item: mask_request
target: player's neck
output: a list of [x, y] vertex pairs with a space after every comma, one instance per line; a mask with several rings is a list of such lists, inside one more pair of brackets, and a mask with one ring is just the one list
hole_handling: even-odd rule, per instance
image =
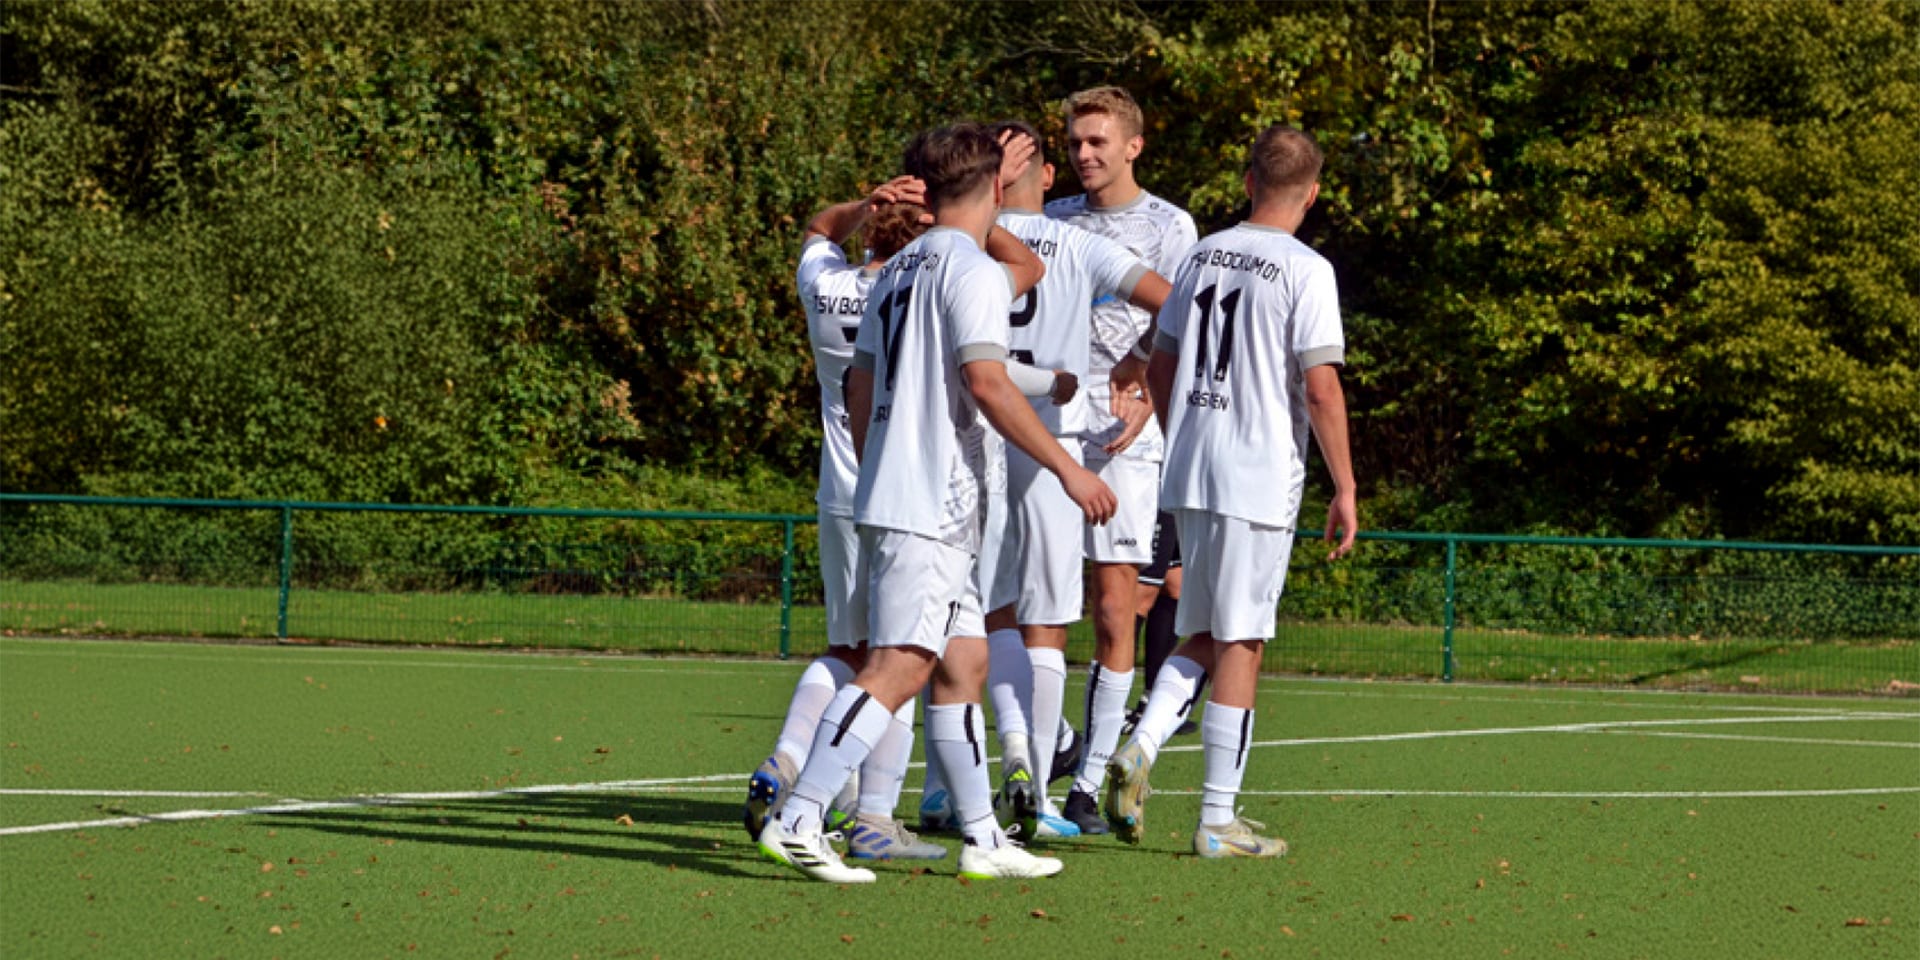
[[1038, 213], [1042, 211], [1045, 204], [1044, 191], [1009, 190], [1004, 196], [1001, 212]]
[[952, 228], [968, 234], [978, 246], [984, 247], [986, 237], [994, 225], [998, 210], [991, 194], [984, 194], [984, 201], [974, 200], [945, 204], [934, 211], [934, 226]]
[[1144, 191], [1129, 174], [1124, 176], [1116, 177], [1114, 181], [1097, 190], [1087, 190], [1086, 197], [1090, 206], [1108, 208], [1123, 206], [1134, 202]]
[[1280, 230], [1289, 234], [1294, 234], [1304, 220], [1307, 210], [1304, 205], [1294, 204], [1267, 204], [1254, 206], [1246, 221], [1248, 223]]

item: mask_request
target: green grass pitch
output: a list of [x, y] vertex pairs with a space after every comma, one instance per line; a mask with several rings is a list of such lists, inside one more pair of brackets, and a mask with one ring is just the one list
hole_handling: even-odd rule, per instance
[[[684, 660], [497, 652], [0, 639], [0, 955], [10, 958], [203, 956], [268, 957], [871, 957], [979, 955], [980, 948], [1048, 957], [1915, 957], [1920, 944], [1920, 706], [1911, 701], [1274, 679], [1264, 681], [1243, 806], [1294, 846], [1279, 862], [1201, 862], [1186, 852], [1202, 770], [1196, 737], [1174, 740], [1155, 769], [1146, 843], [1135, 849], [1106, 837], [1049, 844], [1068, 869], [1049, 881], [959, 882], [950, 859], [926, 868], [884, 864], [872, 888], [820, 886], [759, 857], [737, 823], [745, 776], [769, 750], [800, 662]], [[916, 802], [917, 768], [902, 806]]]

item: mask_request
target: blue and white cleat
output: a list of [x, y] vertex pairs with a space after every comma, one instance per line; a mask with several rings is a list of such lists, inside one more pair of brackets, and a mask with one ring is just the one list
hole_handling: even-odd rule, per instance
[[1078, 837], [1082, 835], [1082, 830], [1076, 823], [1052, 812], [1043, 812], [1038, 814], [1034, 837], [1045, 839], [1057, 839]]
[[923, 797], [919, 807], [920, 826], [923, 831], [946, 833], [958, 832], [960, 826], [954, 811], [950, 795], [947, 790], [935, 790]]
[[769, 758], [750, 776], [747, 798], [743, 812], [743, 821], [750, 838], [757, 840], [768, 819], [770, 810], [786, 796], [797, 779], [798, 771], [792, 761], [783, 754], [777, 753]]
[[848, 857], [854, 859], [877, 860], [932, 860], [943, 859], [948, 855], [945, 847], [922, 840], [907, 829], [905, 824], [891, 817], [877, 817], [862, 815], [853, 824], [849, 837]]

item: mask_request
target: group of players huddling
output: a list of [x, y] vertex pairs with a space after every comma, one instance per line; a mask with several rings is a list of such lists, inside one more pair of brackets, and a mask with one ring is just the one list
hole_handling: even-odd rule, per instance
[[[921, 840], [894, 816], [913, 749], [914, 700], [925, 691], [926, 776], [921, 826], [961, 833], [960, 875], [976, 879], [1051, 876], [1064, 866], [1015, 842], [1110, 832], [1139, 843], [1151, 765], [1211, 683], [1200, 731], [1206, 771], [1194, 850], [1201, 857], [1280, 856], [1288, 847], [1235, 810], [1251, 737], [1257, 674], [1286, 574], [1312, 433], [1334, 482], [1325, 533], [1336, 559], [1351, 550], [1358, 523], [1339, 370], [1345, 347], [1331, 265], [1292, 236], [1317, 196], [1322, 154], [1306, 133], [1277, 125], [1254, 141], [1245, 184], [1253, 209], [1247, 221], [1199, 241], [1190, 216], [1137, 184], [1132, 168], [1144, 145], [1142, 111], [1123, 89], [1101, 86], [1066, 99], [1068, 150], [1084, 194], [1045, 203], [1054, 175], [1036, 131], [1024, 122], [950, 125], [921, 134], [906, 148], [902, 173], [865, 198], [825, 208], [808, 224], [797, 276], [821, 384], [824, 436], [818, 491], [820, 553], [830, 649], [799, 678], [775, 752], [752, 776], [743, 820], [765, 855], [827, 882], [872, 883], [873, 871], [847, 865], [828, 839], [843, 833], [851, 859], [941, 859], [947, 849]], [[1087, 676], [1084, 738], [1064, 723], [1066, 629], [1083, 615], [1082, 572], [1092, 562], [1096, 651]], [[1164, 642], [1149, 643], [1147, 700], [1129, 716], [1137, 615], [1153, 598], [1137, 585], [1149, 564], [1175, 611]], [[983, 693], [990, 690], [1001, 755], [1001, 790], [989, 784]], [[850, 263], [840, 245], [861, 231], [866, 261]], [[1063, 805], [1047, 796], [1048, 782], [1073, 777]]]

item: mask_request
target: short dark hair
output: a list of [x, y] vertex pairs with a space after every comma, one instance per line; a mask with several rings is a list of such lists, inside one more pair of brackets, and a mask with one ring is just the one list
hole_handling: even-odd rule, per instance
[[997, 178], [1003, 150], [987, 128], [977, 123], [963, 122], [940, 127], [917, 135], [906, 149], [903, 166], [906, 172], [925, 182], [928, 206], [938, 211], [943, 204], [965, 198]]
[[874, 211], [864, 226], [865, 245], [876, 258], [889, 259], [925, 232], [929, 225], [921, 219], [929, 211], [917, 203], [895, 202], [882, 205]]
[[1288, 193], [1309, 188], [1319, 177], [1323, 163], [1323, 154], [1311, 136], [1296, 128], [1283, 124], [1274, 124], [1262, 131], [1256, 139], [1249, 156], [1249, 166], [1256, 188], [1264, 192]]
[[1045, 140], [1033, 125], [1023, 120], [1012, 119], [1000, 121], [992, 125], [990, 130], [997, 143], [1009, 132], [1026, 135], [1032, 139], [1035, 147], [1035, 152], [1032, 163], [1036, 167], [1043, 165], [1047, 162]]

